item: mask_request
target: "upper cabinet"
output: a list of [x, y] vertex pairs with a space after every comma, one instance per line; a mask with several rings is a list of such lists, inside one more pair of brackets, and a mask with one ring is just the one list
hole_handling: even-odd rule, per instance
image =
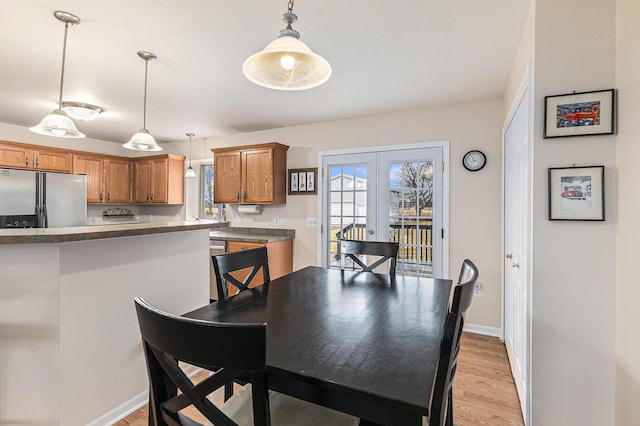
[[185, 157], [171, 154], [162, 155], [140, 158], [133, 161], [134, 171], [134, 202], [148, 204], [184, 204], [184, 163]]
[[113, 203], [126, 204], [131, 202], [131, 161], [126, 158], [113, 157], [90, 154], [73, 154], [73, 173], [78, 174], [85, 174], [87, 177], [87, 203]]
[[68, 151], [18, 144], [4, 142], [0, 142], [0, 167], [6, 167], [31, 170], [37, 170], [70, 173], [72, 169], [72, 155]]
[[289, 147], [278, 143], [273, 142], [264, 144], [245, 146], [213, 149], [214, 161], [214, 202], [218, 203], [239, 204], [286, 204], [286, 154]]

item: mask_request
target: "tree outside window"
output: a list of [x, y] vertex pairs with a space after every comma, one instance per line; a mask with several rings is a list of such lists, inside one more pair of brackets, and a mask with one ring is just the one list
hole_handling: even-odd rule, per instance
[[202, 181], [201, 184], [201, 217], [207, 219], [224, 219], [224, 213], [223, 204], [218, 204], [214, 203], [214, 165], [202, 165], [201, 172]]

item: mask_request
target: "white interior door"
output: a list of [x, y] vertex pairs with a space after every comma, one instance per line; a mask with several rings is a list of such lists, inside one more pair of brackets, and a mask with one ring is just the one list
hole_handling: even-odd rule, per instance
[[529, 315], [529, 287], [530, 207], [531, 188], [530, 168], [529, 97], [526, 89], [504, 134], [504, 248], [505, 252], [504, 267], [504, 323], [505, 343], [512, 371], [520, 400], [523, 415], [526, 420], [529, 385], [528, 380], [529, 344], [530, 340]]
[[375, 152], [329, 155], [322, 156], [323, 195], [322, 217], [322, 240], [323, 266], [339, 267], [337, 248], [339, 239], [394, 241], [400, 244], [397, 268], [397, 274], [442, 277], [446, 274], [444, 255], [444, 199], [443, 146], [426, 148], [404, 149], [387, 149]]

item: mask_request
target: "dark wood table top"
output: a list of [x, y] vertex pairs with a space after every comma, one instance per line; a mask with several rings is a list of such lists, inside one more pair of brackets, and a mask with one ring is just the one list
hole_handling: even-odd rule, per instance
[[398, 276], [393, 284], [386, 275], [308, 267], [272, 281], [268, 284], [188, 313], [187, 317], [224, 322], [253, 323], [267, 323], [267, 360], [270, 388], [350, 413], [380, 424], [410, 424], [427, 413], [451, 287], [450, 280]]

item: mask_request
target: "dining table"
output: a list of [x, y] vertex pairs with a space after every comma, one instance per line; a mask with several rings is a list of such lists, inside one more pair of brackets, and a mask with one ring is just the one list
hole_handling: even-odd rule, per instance
[[346, 271], [310, 266], [190, 312], [183, 316], [204, 320], [229, 323], [267, 323], [267, 354], [266, 367], [270, 389], [359, 417], [362, 424], [411, 426], [422, 425], [422, 416], [428, 416], [430, 399], [438, 362], [440, 348], [452, 284], [451, 280], [409, 276], [397, 276], [392, 279], [389, 275], [358, 271]]

